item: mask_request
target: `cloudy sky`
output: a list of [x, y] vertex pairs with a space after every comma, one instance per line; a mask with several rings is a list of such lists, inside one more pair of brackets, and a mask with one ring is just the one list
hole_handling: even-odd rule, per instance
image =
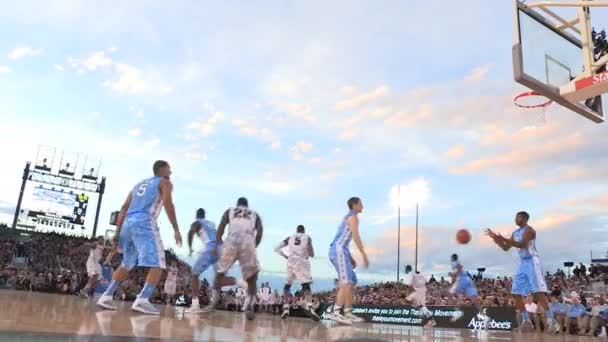
[[[414, 263], [414, 217], [416, 198], [421, 197], [420, 266], [427, 273], [445, 274], [450, 253], [459, 252], [468, 268], [486, 267], [493, 274], [509, 274], [515, 264], [514, 255], [495, 248], [481, 232], [485, 226], [507, 233], [513, 229], [513, 213], [524, 209], [532, 214], [531, 224], [538, 230], [538, 245], [548, 270], [568, 260], [588, 262], [590, 253], [606, 253], [608, 160], [605, 155], [606, 128], [555, 107], [548, 111], [546, 125], [536, 125], [537, 112], [515, 109], [512, 96], [524, 90], [511, 79], [512, 12], [510, 2], [421, 2], [385, 1], [381, 6], [373, 2], [255, 2], [203, 4], [199, 2], [87, 2], [60, 0], [45, 3], [22, 1], [0, 12], [0, 140], [3, 169], [0, 179], [0, 221], [9, 222], [17, 198], [24, 162], [35, 159], [39, 144], [101, 158], [108, 185], [101, 212], [102, 232], [107, 226], [110, 212], [118, 209], [133, 184], [150, 175], [153, 160], [166, 158], [173, 165], [174, 196], [180, 225], [184, 235], [197, 207], [204, 207], [214, 221], [240, 196], [248, 196], [251, 206], [261, 214], [267, 230], [258, 252], [266, 275], [282, 275], [285, 263], [274, 254], [273, 247], [299, 224], [305, 224], [318, 252], [312, 267], [316, 278], [334, 277], [326, 253], [350, 196], [357, 195], [364, 199], [361, 232], [371, 260], [371, 269], [360, 271], [360, 278], [370, 281], [395, 278], [397, 248], [395, 186], [402, 184], [402, 263]], [[454, 238], [457, 228], [469, 228], [474, 236], [470, 245], [458, 246]], [[160, 220], [165, 245], [173, 247], [171, 229], [163, 213]], [[93, 213], [90, 209], [86, 226], [91, 231]], [[606, 13], [598, 12], [596, 18], [607, 18]]]

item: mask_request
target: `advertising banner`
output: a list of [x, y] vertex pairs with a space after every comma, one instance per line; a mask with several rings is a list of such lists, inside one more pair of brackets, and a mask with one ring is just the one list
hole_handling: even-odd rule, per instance
[[[387, 306], [365, 305], [353, 305], [353, 313], [370, 323], [379, 323], [418, 326], [424, 325], [427, 321], [421, 310], [408, 306]], [[437, 306], [428, 306], [437, 327], [448, 328], [475, 329], [485, 329], [485, 322], [478, 317], [478, 310], [473, 307]], [[489, 307], [483, 310], [490, 319], [489, 324], [489, 330], [496, 330], [509, 331], [516, 327], [515, 309], [512, 307]], [[322, 319], [326, 319], [326, 315], [330, 313], [333, 309], [333, 305], [325, 305], [323, 309]], [[452, 317], [463, 315], [459, 319], [454, 322], [451, 321]]]

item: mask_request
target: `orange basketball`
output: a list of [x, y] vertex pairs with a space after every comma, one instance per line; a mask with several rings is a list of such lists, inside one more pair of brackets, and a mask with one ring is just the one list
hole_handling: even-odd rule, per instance
[[457, 231], [456, 237], [457, 241], [461, 244], [465, 244], [469, 243], [471, 239], [471, 235], [469, 231], [465, 229], [461, 229]]

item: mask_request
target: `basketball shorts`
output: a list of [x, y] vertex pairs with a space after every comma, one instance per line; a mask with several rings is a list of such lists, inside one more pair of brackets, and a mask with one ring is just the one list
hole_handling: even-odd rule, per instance
[[100, 264], [92, 261], [87, 261], [86, 266], [87, 273], [89, 277], [95, 277], [93, 276], [100, 277], [101, 273], [102, 273], [102, 269]]
[[532, 293], [548, 292], [548, 288], [545, 280], [539, 258], [535, 256], [534, 257], [521, 259], [517, 270], [513, 278], [512, 288], [511, 293], [517, 295], [526, 296]]
[[296, 259], [292, 258], [293, 259], [288, 259], [287, 266], [287, 283], [291, 285], [295, 280], [301, 284], [312, 283], [311, 270], [311, 266], [309, 260], [300, 258]]
[[340, 285], [352, 284], [353, 285], [357, 283], [357, 278], [352, 265], [351, 260], [351, 256], [350, 251], [346, 248], [333, 247], [330, 248], [329, 257], [331, 262], [335, 268], [337, 272], [338, 276], [338, 281]]
[[415, 288], [414, 291], [407, 298], [408, 301], [412, 301], [416, 306], [426, 306], [426, 288]]
[[170, 282], [165, 282], [164, 291], [165, 294], [170, 295], [175, 295], [176, 291], [176, 282], [174, 281], [168, 281]]
[[260, 265], [257, 256], [255, 241], [254, 237], [248, 234], [230, 235], [223, 244], [217, 267], [217, 273], [225, 274], [238, 260], [241, 269], [241, 273], [244, 279], [248, 279], [260, 272]]
[[218, 254], [214, 256], [211, 253], [211, 249], [207, 247], [207, 250], [198, 257], [192, 268], [192, 276], [198, 276], [202, 273], [206, 271], [211, 265], [215, 267], [217, 271], [217, 263], [219, 259], [218, 255], [222, 254], [221, 253], [221, 246], [218, 250]]
[[460, 276], [456, 281], [450, 291], [453, 295], [463, 295], [467, 297], [474, 297], [478, 295], [477, 290], [472, 280], [469, 276]]
[[123, 253], [123, 260], [121, 266], [130, 270], [136, 266], [145, 267], [159, 267], [163, 269], [166, 267], [165, 260], [165, 254], [163, 245], [157, 224], [154, 220], [146, 220], [142, 221], [130, 220], [126, 218], [119, 236], [119, 243]]

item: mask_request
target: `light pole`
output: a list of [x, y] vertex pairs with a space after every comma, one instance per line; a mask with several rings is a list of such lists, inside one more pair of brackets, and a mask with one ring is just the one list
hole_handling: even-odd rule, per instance
[[[398, 233], [397, 250], [397, 283], [401, 282], [400, 281], [400, 229], [400, 202], [399, 200], [398, 207], [398, 216], [397, 227]], [[400, 198], [400, 185], [398, 185], [398, 198]]]
[[418, 237], [419, 217], [419, 206], [417, 202], [416, 204], [416, 218], [415, 237], [415, 270], [417, 273], [418, 269]]

